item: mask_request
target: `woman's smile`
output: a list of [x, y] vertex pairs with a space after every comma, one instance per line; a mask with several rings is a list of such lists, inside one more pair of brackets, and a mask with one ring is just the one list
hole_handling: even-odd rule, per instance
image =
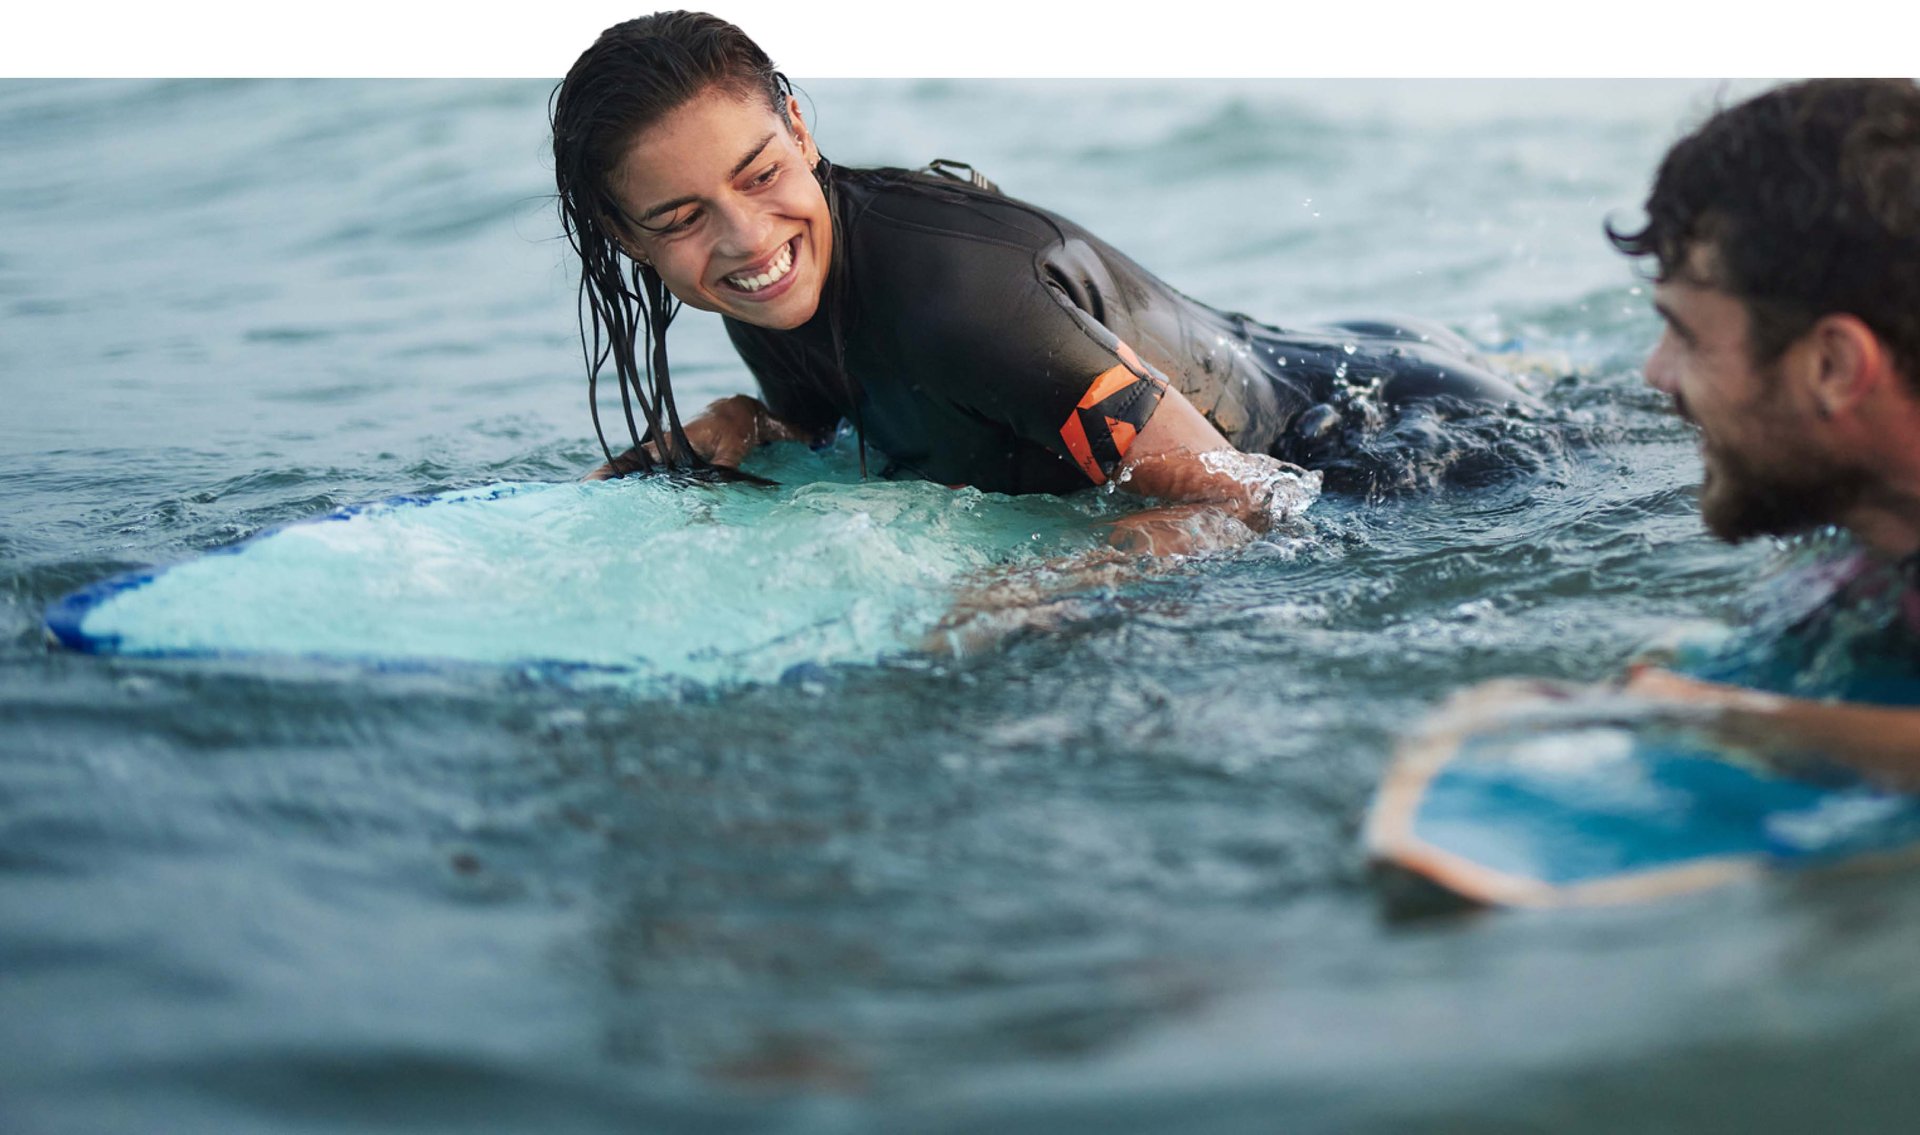
[[744, 271], [723, 276], [723, 283], [744, 295], [759, 301], [765, 301], [783, 293], [792, 282], [797, 247], [803, 236], [797, 235], [785, 243], [770, 257]]

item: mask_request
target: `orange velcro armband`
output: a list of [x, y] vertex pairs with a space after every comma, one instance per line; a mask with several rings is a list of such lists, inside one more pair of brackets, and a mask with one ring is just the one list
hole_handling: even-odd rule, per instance
[[1094, 484], [1104, 484], [1126, 455], [1137, 434], [1151, 416], [1164, 393], [1164, 384], [1123, 364], [1111, 368], [1097, 376], [1059, 431], [1071, 457]]

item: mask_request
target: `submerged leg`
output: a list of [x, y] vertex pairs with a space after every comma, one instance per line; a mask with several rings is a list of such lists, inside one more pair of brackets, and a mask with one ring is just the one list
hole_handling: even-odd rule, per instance
[[1329, 490], [1367, 494], [1433, 486], [1443, 482], [1481, 481], [1514, 471], [1538, 469], [1552, 442], [1537, 430], [1515, 430], [1513, 425], [1541, 404], [1510, 378], [1496, 371], [1467, 340], [1442, 327], [1412, 320], [1352, 320], [1328, 325], [1329, 338], [1297, 339], [1290, 346], [1295, 365], [1287, 379], [1298, 389], [1305, 387], [1314, 403], [1300, 413], [1274, 447], [1274, 455], [1322, 471]]
[[1499, 406], [1511, 403], [1533, 407], [1537, 401], [1508, 378], [1495, 371], [1466, 339], [1440, 325], [1412, 319], [1390, 320], [1347, 320], [1330, 325], [1362, 336], [1361, 350], [1379, 362], [1389, 372], [1379, 390], [1379, 398], [1388, 405], [1398, 407], [1417, 401], [1446, 398], [1488, 406]]

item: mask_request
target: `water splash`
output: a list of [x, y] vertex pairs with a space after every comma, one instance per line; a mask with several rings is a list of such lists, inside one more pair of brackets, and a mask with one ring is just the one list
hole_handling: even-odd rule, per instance
[[1319, 498], [1323, 479], [1321, 474], [1265, 455], [1245, 453], [1235, 450], [1218, 450], [1201, 454], [1199, 460], [1208, 471], [1230, 477], [1253, 491], [1256, 498], [1264, 501], [1269, 527], [1278, 527], [1301, 516]]

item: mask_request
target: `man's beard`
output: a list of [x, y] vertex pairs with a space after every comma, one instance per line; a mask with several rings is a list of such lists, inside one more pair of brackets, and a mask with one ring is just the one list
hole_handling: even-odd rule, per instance
[[1765, 469], [1735, 452], [1718, 451], [1707, 465], [1700, 501], [1701, 515], [1709, 531], [1723, 540], [1735, 543], [1763, 535], [1787, 536], [1837, 522], [1860, 500], [1868, 485], [1864, 473], [1823, 460], [1805, 460]]

